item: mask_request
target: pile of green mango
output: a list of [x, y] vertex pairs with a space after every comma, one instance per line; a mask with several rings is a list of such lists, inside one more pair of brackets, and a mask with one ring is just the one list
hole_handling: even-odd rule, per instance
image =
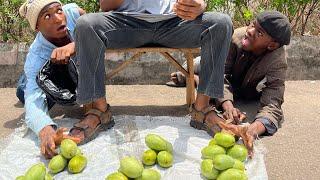
[[77, 144], [73, 141], [69, 139], [66, 139], [61, 142], [60, 149], [60, 154], [52, 158], [49, 163], [49, 168], [52, 173], [58, 173], [62, 171], [67, 167], [69, 172], [74, 174], [82, 172], [85, 167], [86, 167], [87, 163], [87, 158], [83, 155], [81, 151], [77, 146]]
[[[61, 142], [60, 149], [60, 154], [59, 154], [55, 156], [49, 161], [48, 168], [50, 173], [52, 174], [56, 174], [62, 171], [67, 167], [69, 172], [75, 174], [75, 173], [79, 173], [85, 168], [87, 164], [87, 160], [86, 158], [82, 153], [75, 142], [69, 139], [65, 139]], [[25, 175], [16, 177], [16, 180], [49, 180], [53, 179], [51, 175], [47, 172], [46, 173], [46, 168], [44, 164], [43, 163], [39, 163], [34, 165], [27, 171]]]
[[214, 138], [210, 140], [208, 146], [204, 147], [201, 152], [203, 160], [201, 164], [201, 173], [204, 177], [208, 179], [227, 180], [248, 180], [245, 170], [244, 162], [247, 158], [248, 152], [245, 146], [238, 144], [236, 144], [234, 136], [225, 132], [220, 132], [215, 134]]
[[53, 180], [53, 177], [48, 173], [44, 164], [42, 163], [39, 163], [35, 164], [28, 169], [25, 174], [20, 176], [16, 177], [16, 180]]
[[146, 150], [142, 155], [142, 162], [133, 157], [125, 157], [120, 161], [120, 165], [119, 172], [115, 172], [107, 176], [105, 180], [128, 180], [129, 178], [137, 180], [160, 180], [161, 176], [159, 172], [151, 168], [145, 169], [143, 165], [149, 167], [156, 164], [156, 162], [160, 166], [164, 168], [168, 168], [172, 166], [173, 162], [173, 149], [172, 144], [160, 136], [155, 134], [148, 134], [145, 138], [145, 143], [150, 149]]
[[158, 180], [162, 179], [160, 174], [157, 170], [151, 169], [144, 169], [144, 168], [143, 164], [139, 160], [132, 156], [128, 156], [123, 158], [120, 160], [120, 167], [118, 171], [108, 175], [105, 179], [106, 180], [126, 180], [130, 179], [139, 180]]
[[146, 150], [142, 155], [142, 160], [143, 164], [147, 166], [151, 166], [157, 163], [162, 167], [164, 168], [168, 168], [172, 166], [173, 162], [173, 148], [172, 144], [160, 136], [155, 134], [149, 134], [145, 137], [145, 141], [146, 145], [151, 149]]

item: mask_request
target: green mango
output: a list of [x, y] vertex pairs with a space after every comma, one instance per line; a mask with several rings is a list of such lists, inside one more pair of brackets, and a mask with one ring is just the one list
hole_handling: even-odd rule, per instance
[[171, 152], [169, 153], [173, 153], [173, 147], [171, 143], [167, 141], [166, 144], [166, 151]]
[[161, 175], [160, 174], [157, 170], [151, 169], [144, 169], [142, 175], [139, 177], [134, 179], [137, 180], [159, 180], [161, 179]]
[[224, 148], [217, 145], [209, 145], [202, 149], [201, 154], [202, 154], [202, 158], [207, 159], [213, 159], [214, 157], [215, 156], [219, 154], [226, 154], [226, 152]]
[[209, 142], [208, 146], [209, 144], [209, 146], [212, 145], [216, 145], [217, 144], [215, 140], [212, 138]]
[[243, 162], [239, 161], [238, 159], [234, 159], [235, 161], [233, 168], [236, 169], [240, 169], [238, 170], [244, 171], [245, 170], [245, 166]]
[[25, 176], [23, 175], [21, 175], [15, 178], [17, 179], [14, 180], [25, 180]]
[[69, 161], [68, 166], [68, 171], [71, 173], [76, 174], [74, 173], [79, 173], [85, 168], [87, 164], [87, 160], [85, 156], [81, 155], [77, 155], [75, 156]]
[[248, 153], [248, 152], [245, 146], [243, 145], [236, 144], [227, 151], [227, 154], [235, 159], [237, 159], [243, 162], [246, 160]]
[[148, 134], [145, 138], [145, 142], [148, 147], [153, 150], [158, 151], [167, 151], [171, 153], [172, 153], [173, 149], [172, 144], [160, 136], [155, 134]]
[[25, 175], [25, 180], [43, 180], [45, 178], [46, 172], [46, 168], [44, 164], [43, 163], [39, 163], [37, 164], [36, 164], [29, 168]]
[[219, 173], [219, 171], [213, 167], [213, 160], [209, 159], [206, 159], [202, 161], [201, 166], [201, 174], [208, 179], [216, 179], [218, 177]]
[[162, 151], [158, 153], [157, 157], [157, 161], [160, 166], [164, 168], [167, 168], [172, 166], [173, 162], [173, 157], [171, 153], [166, 151]]
[[76, 143], [73, 141], [69, 139], [65, 139], [61, 142], [60, 149], [60, 154], [62, 154], [66, 159], [70, 159], [74, 157], [76, 155], [77, 151], [78, 148]]
[[157, 153], [154, 150], [150, 149], [148, 150], [147, 150], [143, 153], [142, 158], [143, 165], [144, 164], [150, 166], [150, 165], [154, 165], [156, 162], [157, 157]]
[[77, 148], [76, 156], [77, 155], [83, 155], [83, 154], [80, 148]]
[[248, 180], [248, 178], [246, 174], [242, 171], [237, 169], [231, 169], [233, 168], [229, 169], [228, 169], [220, 173], [220, 174], [217, 179], [218, 180]]
[[66, 159], [61, 155], [57, 155], [53, 157], [50, 161], [48, 165], [48, 169], [49, 168], [51, 172], [55, 174], [60, 172], [64, 170], [64, 169], [67, 165], [67, 159]]
[[136, 178], [141, 176], [144, 168], [143, 167], [142, 163], [138, 161], [135, 157], [124, 157], [124, 158], [120, 160], [120, 166], [119, 171], [123, 173], [125, 175], [130, 178]]
[[51, 174], [47, 173], [46, 172], [45, 179], [43, 180], [54, 180], [54, 179]]
[[235, 137], [232, 135], [224, 132], [220, 132], [215, 134], [214, 139], [217, 145], [219, 145], [225, 148], [227, 148], [233, 146], [235, 143]]
[[224, 169], [232, 168], [234, 166], [235, 160], [231, 157], [227, 155], [221, 154], [217, 155], [213, 158], [213, 163], [215, 168], [219, 170], [226, 170]]
[[128, 180], [128, 179], [125, 175], [120, 172], [115, 172], [111, 174], [106, 177], [105, 180]]

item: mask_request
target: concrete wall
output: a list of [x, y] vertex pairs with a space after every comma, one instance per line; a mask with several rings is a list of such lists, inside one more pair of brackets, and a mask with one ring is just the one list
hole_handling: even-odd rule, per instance
[[[286, 47], [288, 55], [288, 66], [287, 80], [320, 80], [320, 37], [293, 37], [290, 45]], [[163, 84], [169, 80], [170, 74], [172, 72], [176, 69], [168, 63], [162, 56], [156, 53], [148, 53], [150, 54], [145, 54], [138, 60], [128, 66], [128, 68], [122, 71], [110, 80], [105, 83], [107, 84]], [[23, 69], [24, 60], [27, 53], [28, 47], [25, 43], [13, 44], [8, 44], [0, 43], [0, 87], [14, 87], [17, 81], [19, 75]], [[110, 54], [106, 55], [106, 70], [108, 73], [110, 69], [114, 68], [122, 61], [133, 55], [129, 53], [121, 53], [117, 54]], [[177, 58], [179, 62], [183, 62], [185, 60], [183, 54], [177, 53], [172, 55]]]
[[288, 79], [293, 80], [319, 80], [320, 78], [320, 37], [294, 37], [291, 41], [290, 45], [288, 47], [287, 45], [288, 63], [288, 70], [287, 75]]

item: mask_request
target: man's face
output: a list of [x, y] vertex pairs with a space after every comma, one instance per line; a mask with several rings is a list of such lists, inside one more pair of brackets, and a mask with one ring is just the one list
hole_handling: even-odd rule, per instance
[[257, 21], [252, 22], [247, 28], [245, 36], [242, 40], [241, 43], [242, 43], [242, 47], [245, 51], [252, 52], [258, 54], [267, 50], [274, 50], [274, 46], [276, 42], [275, 42], [271, 36], [267, 34], [263, 28], [261, 27]]
[[62, 6], [58, 3], [53, 3], [43, 8], [38, 17], [37, 24], [37, 28], [35, 28], [39, 31], [47, 38], [57, 39], [65, 37], [67, 34], [66, 18], [64, 13], [62, 10]]

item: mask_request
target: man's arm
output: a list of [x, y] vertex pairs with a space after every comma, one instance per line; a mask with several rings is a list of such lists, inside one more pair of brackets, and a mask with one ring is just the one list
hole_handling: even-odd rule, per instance
[[26, 122], [29, 128], [34, 131], [38, 136], [40, 134], [39, 133], [45, 126], [50, 125], [55, 125], [55, 124], [49, 116], [48, 113], [48, 109], [46, 101], [46, 96], [36, 83], [36, 77], [42, 65], [41, 63], [43, 60], [41, 59], [36, 55], [32, 53], [28, 53], [25, 66], [24, 69], [26, 75], [27, 81], [25, 93], [25, 98]]
[[28, 53], [24, 69], [26, 76], [27, 82], [25, 92], [25, 112], [26, 110], [25, 121], [27, 126], [39, 136], [41, 152], [46, 158], [50, 158], [57, 154], [56, 150], [56, 145], [59, 145], [62, 139], [68, 138], [74, 140], [75, 142], [79, 142], [79, 139], [68, 136], [63, 134], [64, 128], [61, 128], [56, 131], [56, 125], [50, 117], [48, 113], [48, 109], [46, 100], [46, 96], [36, 83], [36, 77], [39, 71], [42, 66], [43, 59], [36, 55], [32, 53]]
[[46, 96], [43, 92], [38, 86], [36, 82], [36, 77], [38, 72], [42, 66], [42, 59], [38, 56], [32, 53], [28, 53], [24, 69], [26, 76], [27, 82], [25, 92], [25, 110], [26, 114], [25, 117], [25, 121], [28, 127], [38, 136], [40, 141], [41, 153], [47, 158], [53, 157], [56, 153], [55, 148], [55, 144], [53, 139], [55, 134], [55, 129], [56, 125], [48, 115], [48, 109], [46, 100]]
[[104, 12], [115, 10], [119, 8], [125, 0], [101, 0], [99, 1], [100, 5], [100, 9]]
[[[266, 87], [262, 89], [262, 94], [260, 100], [260, 107], [258, 112], [256, 116], [256, 121], [262, 122], [265, 126], [267, 135], [273, 135], [277, 130], [283, 118], [283, 113], [281, 107], [284, 100], [285, 82], [285, 78], [287, 67], [287, 63], [279, 62], [281, 63], [276, 63], [271, 67], [266, 76], [267, 82], [265, 83]], [[269, 125], [272, 128], [268, 128]]]

